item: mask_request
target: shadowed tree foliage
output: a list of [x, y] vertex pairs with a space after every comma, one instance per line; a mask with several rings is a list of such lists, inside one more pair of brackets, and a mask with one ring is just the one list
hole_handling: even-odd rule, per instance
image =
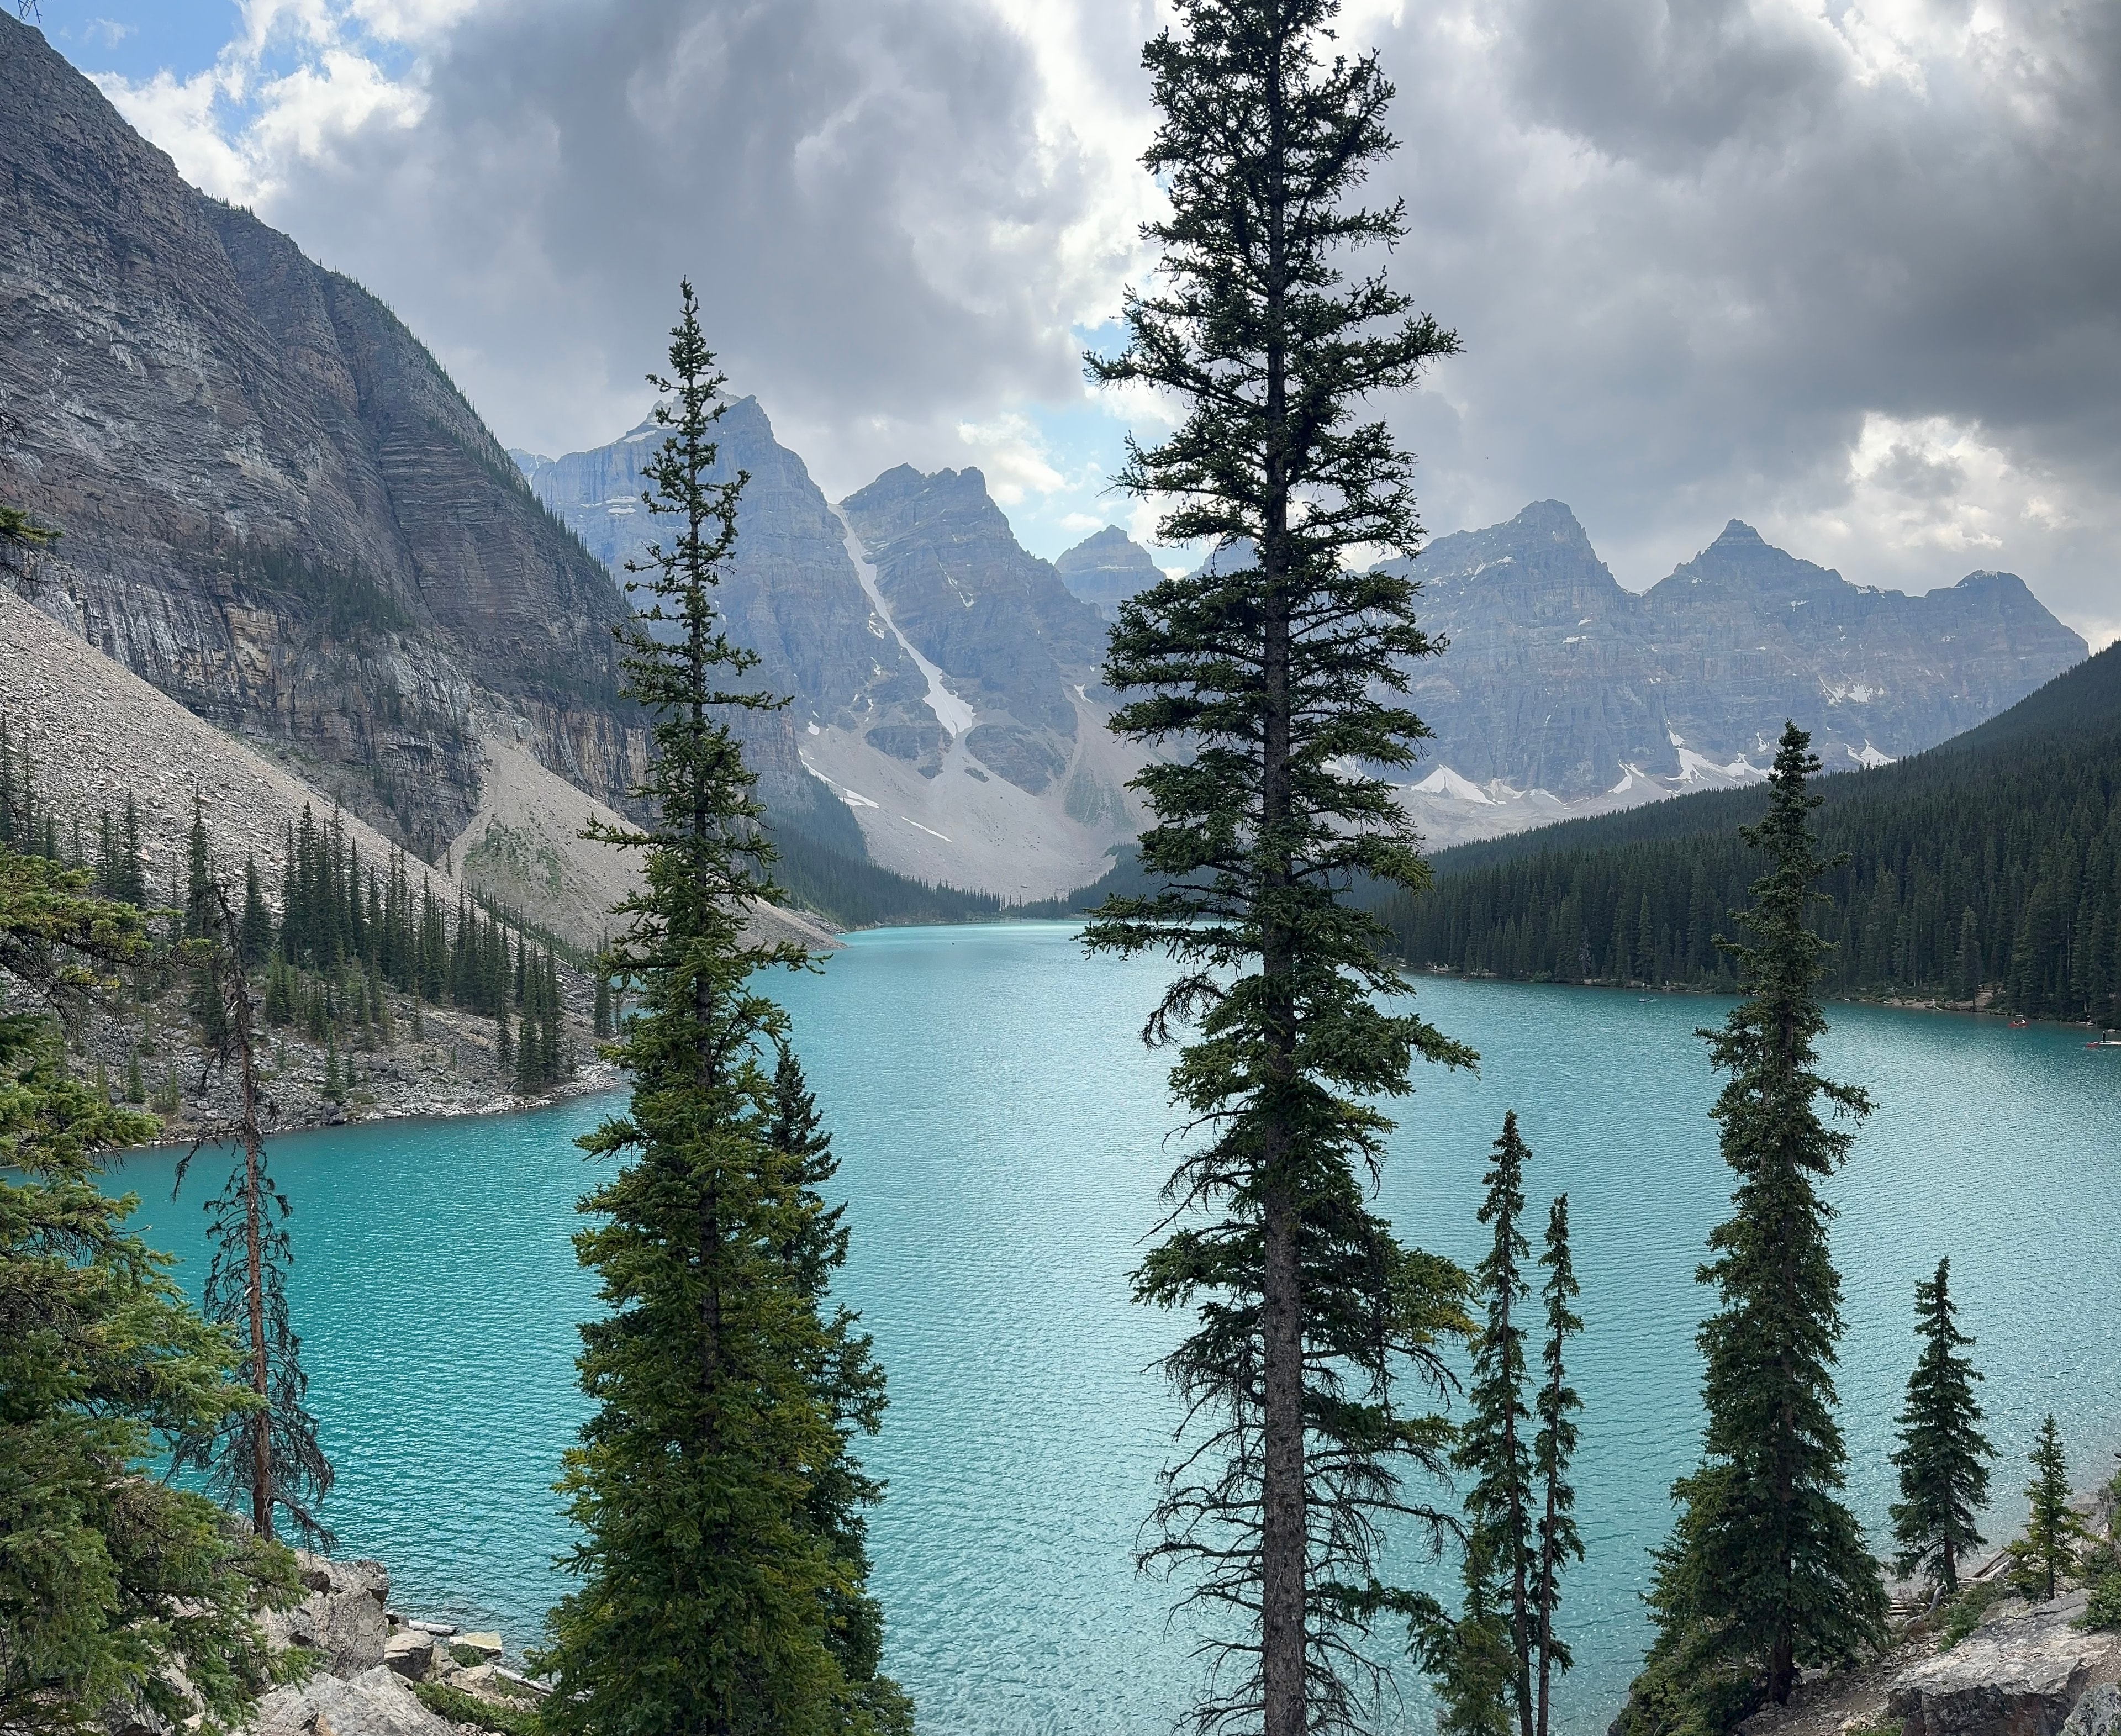
[[1898, 1470], [1901, 1500], [1891, 1508], [1896, 1570], [1905, 1577], [1923, 1572], [1943, 1595], [1958, 1588], [1957, 1566], [1962, 1554], [1983, 1544], [1974, 1519], [1986, 1503], [1993, 1448], [1979, 1427], [1983, 1414], [1974, 1393], [1974, 1383], [1983, 1378], [1963, 1350], [1975, 1341], [1959, 1331], [1949, 1290], [1949, 1260], [1942, 1258], [1932, 1278], [1917, 1281], [1915, 1295], [1916, 1328], [1923, 1346], [1910, 1377], [1893, 1461]]
[[1540, 1265], [1548, 1272], [1542, 1290], [1546, 1330], [1542, 1359], [1542, 1381], [1534, 1407], [1539, 1426], [1532, 1454], [1541, 1502], [1532, 1599], [1536, 1622], [1533, 1648], [1536, 1665], [1535, 1736], [1547, 1736], [1553, 1673], [1573, 1663], [1568, 1645], [1555, 1633], [1554, 1619], [1559, 1599], [1559, 1579], [1570, 1559], [1581, 1561], [1585, 1552], [1573, 1516], [1575, 1496], [1568, 1476], [1577, 1443], [1576, 1413], [1582, 1402], [1566, 1379], [1566, 1342], [1584, 1328], [1571, 1305], [1578, 1291], [1569, 1244], [1568, 1197], [1564, 1193], [1552, 1201]]
[[567, 1458], [561, 1485], [581, 1537], [562, 1564], [580, 1583], [552, 1612], [543, 1666], [557, 1680], [542, 1715], [557, 1731], [650, 1736], [799, 1736], [899, 1728], [901, 1702], [849, 1676], [848, 1614], [864, 1596], [859, 1561], [818, 1519], [821, 1493], [846, 1469], [848, 1436], [830, 1398], [828, 1367], [847, 1343], [823, 1324], [802, 1251], [828, 1266], [835, 1231], [804, 1176], [813, 1160], [776, 1146], [776, 1090], [761, 1055], [785, 1040], [785, 1015], [756, 985], [762, 970], [809, 963], [801, 947], [748, 936], [747, 907], [775, 894], [753, 783], [727, 718], [779, 703], [739, 684], [756, 657], [730, 640], [715, 595], [736, 538], [736, 504], [746, 476], [712, 483], [720, 385], [688, 282], [656, 416], [667, 434], [647, 470], [646, 504], [674, 527], [643, 564], [652, 601], [627, 635], [627, 692], [653, 714], [654, 758], [637, 795], [656, 816], [646, 832], [597, 828], [593, 834], [644, 855], [643, 888], [617, 909], [627, 926], [598, 966], [619, 978], [634, 1008], [610, 1054], [634, 1080], [629, 1109], [580, 1141], [590, 1155], [631, 1160], [580, 1203], [597, 1220], [576, 1239], [609, 1312], [581, 1328], [580, 1382], [599, 1407]]
[[[1469, 1622], [1476, 1619], [1475, 1606], [1497, 1626], [1508, 1661], [1502, 1710], [1523, 1736], [1530, 1736], [1534, 1710], [1531, 1690], [1532, 1487], [1531, 1412], [1526, 1401], [1525, 1332], [1517, 1311], [1531, 1295], [1523, 1273], [1530, 1250], [1519, 1227], [1524, 1209], [1523, 1174], [1527, 1152], [1512, 1110], [1494, 1145], [1478, 1220], [1492, 1230], [1492, 1244], [1472, 1275], [1475, 1300], [1485, 1305], [1485, 1322], [1473, 1340], [1470, 1416], [1461, 1430], [1452, 1463], [1473, 1478], [1462, 1501], [1468, 1529]], [[1476, 1571], [1487, 1583], [1471, 1587]]]
[[1790, 724], [1779, 740], [1765, 818], [1742, 834], [1769, 862], [1741, 917], [1753, 944], [1728, 943], [1746, 996], [1708, 1038], [1714, 1064], [1729, 1076], [1714, 1105], [1724, 1158], [1737, 1178], [1732, 1216], [1712, 1231], [1700, 1281], [1717, 1286], [1722, 1305], [1700, 1328], [1706, 1420], [1702, 1467], [1674, 1486], [1680, 1520], [1658, 1557], [1652, 1601], [1660, 1630], [1637, 1696], [1647, 1706], [1657, 1682], [1694, 1684], [1693, 1719], [1712, 1726], [1756, 1691], [1777, 1704], [1786, 1702], [1801, 1667], [1838, 1663], [1883, 1641], [1886, 1602], [1877, 1564], [1842, 1500], [1845, 1453], [1834, 1412], [1835, 1345], [1842, 1330], [1840, 1288], [1827, 1239], [1833, 1212], [1816, 1185], [1845, 1160], [1853, 1135], [1821, 1120], [1819, 1106], [1853, 1120], [1869, 1113], [1866, 1094], [1818, 1073], [1814, 1044], [1827, 1026], [1816, 992], [1825, 944], [1806, 924], [1827, 869], [1808, 823], [1819, 799], [1807, 786], [1820, 768], [1806, 733]]
[[199, 1469], [221, 1498], [245, 1503], [256, 1535], [273, 1539], [283, 1514], [305, 1542], [329, 1550], [336, 1540], [314, 1511], [333, 1485], [334, 1474], [305, 1403], [307, 1380], [288, 1311], [285, 1278], [293, 1255], [287, 1222], [291, 1206], [270, 1174], [262, 1129], [263, 1096], [257, 1069], [254, 1007], [241, 953], [242, 931], [226, 889], [212, 880], [199, 842], [200, 871], [193, 881], [188, 919], [196, 928], [197, 978], [217, 1016], [202, 1024], [210, 1043], [209, 1066], [235, 1070], [239, 1103], [233, 1122], [201, 1136], [177, 1166], [177, 1188], [203, 1148], [227, 1145], [234, 1159], [220, 1193], [206, 1206], [213, 1248], [202, 1299], [207, 1318], [229, 1329], [241, 1349], [243, 1378], [260, 1402], [183, 1440], [175, 1456], [178, 1467]]
[[1410, 458], [1359, 408], [1369, 394], [1406, 388], [1457, 343], [1373, 272], [1350, 276], [1349, 256], [1405, 233], [1401, 208], [1359, 204], [1364, 178], [1393, 148], [1382, 119], [1394, 93], [1375, 59], [1332, 52], [1333, 0], [1177, 0], [1175, 21], [1144, 51], [1162, 122], [1144, 161], [1169, 193], [1169, 216], [1144, 231], [1160, 254], [1156, 288], [1126, 296], [1123, 351], [1087, 358], [1093, 379], [1167, 394], [1182, 420], [1158, 446], [1130, 446], [1117, 486], [1160, 506], [1159, 540], [1219, 550], [1201, 572], [1165, 581], [1122, 605], [1106, 664], [1120, 733], [1158, 752], [1135, 782], [1154, 812], [1140, 856], [1161, 890], [1109, 898], [1085, 931], [1093, 950], [1168, 954], [1180, 968], [1145, 1033], [1157, 1044], [1192, 1031], [1171, 1079], [1194, 1141], [1168, 1184], [1172, 1233], [1136, 1276], [1142, 1300], [1197, 1310], [1197, 1331], [1168, 1362], [1188, 1416], [1144, 1561], [1181, 1575], [1211, 1633], [1195, 1726], [1289, 1735], [1358, 1725], [1383, 1679], [1363, 1642], [1378, 1614], [1404, 1605], [1378, 1579], [1385, 1521], [1418, 1533], [1439, 1519], [1405, 1484], [1442, 1470], [1445, 1426], [1401, 1413], [1397, 1386], [1443, 1382], [1433, 1341], [1461, 1323], [1461, 1280], [1447, 1264], [1405, 1250], [1367, 1206], [1359, 1173], [1380, 1162], [1387, 1123], [1375, 1100], [1406, 1090], [1414, 1057], [1465, 1065], [1475, 1057], [1413, 1015], [1380, 952], [1385, 931], [1349, 900], [1356, 878], [1413, 889], [1425, 875], [1406, 817], [1373, 768], [1408, 766], [1427, 730], [1403, 703], [1410, 665], [1438, 650], [1416, 624], [1413, 584], [1359, 556], [1419, 545]]
[[198, 1710], [208, 1732], [236, 1725], [273, 1674], [253, 1612], [299, 1596], [291, 1556], [227, 1527], [211, 1500], [147, 1476], [146, 1464], [190, 1431], [212, 1428], [255, 1402], [235, 1379], [232, 1346], [188, 1304], [168, 1276], [168, 1264], [124, 1227], [137, 1200], [108, 1197], [95, 1183], [96, 1153], [152, 1137], [153, 1118], [119, 1107], [68, 1071], [54, 1007], [72, 1015], [110, 971], [145, 952], [138, 911], [89, 895], [87, 875], [0, 851], [0, 963], [39, 1006], [0, 1011], [0, 1728], [39, 1734], [101, 1732], [106, 1708], [144, 1705], [175, 1724]]

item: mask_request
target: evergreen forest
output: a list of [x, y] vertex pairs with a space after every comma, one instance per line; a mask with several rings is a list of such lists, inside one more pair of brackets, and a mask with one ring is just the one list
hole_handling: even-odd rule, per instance
[[[1833, 948], [1823, 962], [1822, 987], [1831, 996], [1890, 995], [1995, 1007], [2020, 1016], [2121, 1024], [2121, 654], [2109, 648], [1975, 730], [1899, 765], [1821, 778], [1819, 820], [1827, 898], [1808, 920]], [[1438, 853], [1433, 886], [1417, 897], [1387, 893], [1373, 900], [1407, 964], [1517, 980], [1734, 989], [1734, 964], [1718, 944], [1745, 900], [1750, 870], [1736, 828], [1765, 810], [1764, 791], [1748, 791], [1683, 797], [1642, 810]]]

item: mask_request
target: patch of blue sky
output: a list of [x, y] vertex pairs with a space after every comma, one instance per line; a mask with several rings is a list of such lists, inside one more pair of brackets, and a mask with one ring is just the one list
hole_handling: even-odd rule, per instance
[[[1030, 552], [1051, 559], [1109, 525], [1119, 525], [1166, 567], [1197, 565], [1197, 556], [1184, 549], [1159, 548], [1152, 543], [1154, 516], [1140, 501], [1113, 487], [1113, 478], [1124, 462], [1126, 438], [1131, 423], [1138, 438], [1151, 443], [1163, 433], [1162, 425], [1131, 418], [1132, 406], [1117, 393], [1086, 382], [1080, 396], [1066, 401], [1027, 404], [1019, 413], [1028, 444], [1051, 474], [1043, 488], [1018, 480], [1021, 492], [1005, 507], [1019, 540]], [[1079, 346], [1112, 354], [1123, 341], [1116, 320], [1092, 329], [1077, 328], [1074, 335]], [[1020, 476], [980, 455], [967, 460], [987, 471], [991, 488]]]
[[[243, 7], [237, 0], [43, 0], [40, 20], [49, 40], [83, 73], [116, 77], [138, 87], [164, 74], [180, 85], [217, 67], [227, 50], [242, 49], [249, 34]], [[324, 42], [312, 32], [301, 9], [285, 9], [253, 57], [242, 54], [245, 98], [233, 101], [225, 84], [215, 98], [220, 124], [240, 124], [256, 106], [259, 91], [274, 82], [315, 63]], [[400, 77], [415, 58], [409, 44], [371, 35], [356, 16], [329, 6], [320, 15], [332, 44], [360, 54], [388, 78]]]
[[241, 18], [236, 0], [43, 0], [37, 21], [50, 44], [84, 73], [114, 74], [136, 84], [165, 70], [179, 82], [212, 67], [223, 48], [241, 30]]

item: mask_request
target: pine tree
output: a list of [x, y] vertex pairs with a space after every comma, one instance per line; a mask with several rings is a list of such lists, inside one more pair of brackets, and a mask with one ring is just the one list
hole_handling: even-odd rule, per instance
[[541, 1661], [555, 1681], [541, 1715], [555, 1732], [804, 1736], [862, 1729], [860, 1696], [833, 1649], [835, 1617], [860, 1589], [848, 1561], [827, 1548], [813, 1521], [813, 1493], [845, 1445], [817, 1384], [831, 1340], [785, 1255], [815, 1213], [792, 1160], [772, 1148], [773, 1093], [761, 1047], [781, 1043], [786, 1018], [756, 984], [765, 968], [807, 964], [801, 947], [746, 939], [746, 908], [774, 894], [753, 782], [727, 719], [778, 703], [741, 683], [757, 658], [730, 641], [716, 593], [733, 551], [742, 475], [715, 483], [713, 427], [724, 407], [688, 282], [655, 416], [667, 434], [646, 472], [647, 506], [673, 529], [648, 552], [652, 604], [626, 632], [627, 693], [652, 714], [655, 754], [637, 796], [657, 816], [647, 832], [592, 827], [591, 836], [645, 853], [643, 888], [618, 908], [629, 926], [611, 956], [641, 994], [620, 1051], [634, 1081], [629, 1112], [581, 1141], [591, 1155], [632, 1160], [581, 1205], [597, 1220], [576, 1239], [610, 1313], [583, 1326], [580, 1379], [598, 1405], [561, 1480], [580, 1538], [562, 1564], [581, 1582], [551, 1614], [552, 1647]]
[[136, 798], [129, 790], [125, 799], [122, 829], [119, 836], [118, 852], [114, 870], [114, 895], [141, 908], [148, 903], [147, 882], [142, 852], [142, 840]]
[[1537, 1626], [1533, 1648], [1536, 1664], [1535, 1736], [1548, 1736], [1552, 1674], [1556, 1668], [1569, 1669], [1573, 1661], [1569, 1649], [1553, 1631], [1560, 1576], [1570, 1558], [1581, 1561], [1585, 1552], [1573, 1518], [1574, 1491], [1567, 1478], [1578, 1440], [1574, 1416], [1581, 1402], [1567, 1381], [1565, 1355], [1568, 1339], [1581, 1332], [1584, 1323], [1570, 1306], [1578, 1292], [1569, 1244], [1568, 1197], [1564, 1193], [1553, 1200], [1540, 1264], [1549, 1274], [1542, 1290], [1546, 1330], [1542, 1362], [1543, 1380], [1534, 1406], [1540, 1426], [1533, 1449], [1533, 1468], [1542, 1497], [1532, 1593]]
[[184, 933], [187, 938], [198, 938], [205, 932], [204, 906], [212, 878], [210, 845], [204, 819], [202, 799], [195, 789], [188, 841], [186, 893], [184, 907]]
[[2025, 1538], [2014, 1550], [2020, 1569], [2016, 1576], [2030, 1595], [2036, 1588], [2049, 1603], [2057, 1597], [2058, 1579], [2076, 1570], [2076, 1545], [2088, 1535], [2084, 1523], [2071, 1505], [2067, 1465], [2054, 1416], [2050, 1412], [2044, 1419], [2038, 1440], [2028, 1458], [2035, 1473], [2025, 1492], [2029, 1506]]
[[138, 1048], [137, 1043], [128, 1050], [125, 1090], [125, 1101], [129, 1104], [138, 1105], [145, 1104], [147, 1094], [140, 1068]]
[[254, 1402], [234, 1378], [228, 1342], [190, 1307], [169, 1276], [170, 1260], [151, 1252], [125, 1223], [138, 1202], [98, 1187], [97, 1153], [152, 1138], [154, 1119], [98, 1097], [68, 1067], [59, 1018], [77, 1012], [86, 983], [142, 961], [147, 950], [138, 910], [89, 896], [87, 876], [22, 854], [0, 852], [0, 946], [15, 985], [0, 1024], [0, 1258], [6, 1328], [0, 1337], [0, 1728], [31, 1736], [90, 1736], [114, 1725], [105, 1710], [179, 1727], [200, 1708], [220, 1728], [237, 1725], [271, 1680], [272, 1662], [254, 1612], [300, 1597], [291, 1554], [222, 1527], [211, 1500], [154, 1475], [154, 1466], [178, 1437], [217, 1426]]
[[1401, 1246], [1366, 1205], [1357, 1172], [1381, 1161], [1387, 1122], [1373, 1099], [1406, 1090], [1413, 1057], [1460, 1063], [1471, 1056], [1404, 1009], [1405, 986], [1383, 963], [1385, 931], [1346, 897], [1352, 881], [1416, 887], [1426, 876], [1410, 826], [1375, 768], [1410, 765], [1426, 728], [1401, 704], [1413, 663], [1439, 649], [1418, 628], [1405, 564], [1373, 565], [1366, 550], [1414, 551], [1419, 539], [1409, 460], [1382, 424], [1355, 420], [1367, 396], [1406, 386], [1457, 343], [1376, 275], [1346, 276], [1344, 254], [1405, 234], [1401, 209], [1357, 207], [1362, 181], [1393, 147], [1382, 119], [1393, 93], [1373, 56], [1326, 58], [1334, 0], [1177, 0], [1176, 22], [1144, 51], [1162, 122], [1144, 162], [1169, 194], [1170, 214], [1143, 231], [1161, 250], [1157, 290], [1126, 296], [1123, 352], [1086, 360], [1094, 378], [1167, 394], [1183, 420], [1153, 450], [1131, 444], [1116, 486], [1168, 506], [1158, 539], [1218, 550], [1202, 572], [1155, 586], [1121, 607], [1105, 672], [1125, 700], [1112, 727], [1153, 751], [1136, 783], [1156, 815], [1139, 848], [1159, 892], [1107, 901], [1085, 932], [1093, 950], [1167, 953], [1179, 969], [1147, 1033], [1155, 1041], [1195, 1027], [1172, 1082], [1201, 1141], [1185, 1155], [1168, 1189], [1181, 1223], [1135, 1276], [1140, 1300], [1196, 1310], [1198, 1330], [1165, 1364], [1195, 1423], [1156, 1514], [1146, 1558], [1192, 1582], [1185, 1595], [1237, 1623], [1228, 1644], [1214, 1650], [1194, 1724], [1298, 1736], [1358, 1720], [1360, 1631], [1381, 1610], [1409, 1606], [1378, 1581], [1384, 1511], [1427, 1513], [1402, 1479], [1441, 1471], [1435, 1429], [1396, 1413], [1395, 1379], [1435, 1377], [1433, 1334], [1461, 1315], [1456, 1273]]
[[[874, 1436], [880, 1428], [885, 1402], [883, 1374], [857, 1314], [841, 1305], [824, 1319], [825, 1342], [813, 1375], [818, 1401], [833, 1419], [841, 1449], [812, 1484], [809, 1520], [845, 1570], [848, 1588], [832, 1600], [827, 1638], [857, 1708], [868, 1713], [878, 1734], [911, 1731], [911, 1704], [895, 1682], [879, 1673], [884, 1630], [881, 1605], [865, 1589], [869, 1567], [865, 1511], [883, 1500], [883, 1484], [865, 1474], [852, 1448], [857, 1435]], [[804, 1208], [784, 1254], [792, 1276], [822, 1314], [834, 1276], [845, 1264], [851, 1239], [843, 1205], [826, 1207], [821, 1193], [839, 1168], [801, 1067], [791, 1048], [781, 1048], [774, 1075], [770, 1146], [791, 1162], [790, 1181], [800, 1192]]]
[[602, 968], [600, 959], [595, 979], [593, 1019], [593, 1036], [599, 1041], [609, 1038], [613, 1034], [610, 979]]
[[253, 856], [245, 856], [244, 908], [240, 925], [240, 951], [245, 969], [254, 972], [265, 967], [272, 950], [273, 918], [263, 892], [262, 879]]
[[1473, 1340], [1470, 1418], [1462, 1428], [1452, 1463], [1474, 1478], [1464, 1498], [1470, 1559], [1475, 1554], [1494, 1579], [1480, 1591], [1480, 1603], [1503, 1624], [1512, 1661], [1505, 1700], [1521, 1736], [1530, 1736], [1535, 1712], [1531, 1687], [1532, 1502], [1530, 1412], [1525, 1400], [1524, 1331], [1516, 1310], [1530, 1298], [1522, 1269], [1530, 1250], [1518, 1227], [1524, 1207], [1523, 1170], [1529, 1153], [1522, 1141], [1514, 1111], [1509, 1111], [1494, 1147], [1478, 1220], [1492, 1230], [1492, 1245], [1474, 1272], [1474, 1295], [1485, 1308], [1485, 1324]]
[[[261, 1126], [262, 1101], [252, 1004], [240, 951], [243, 932], [225, 889], [209, 880], [199, 889], [196, 904], [207, 959], [202, 969], [221, 999], [221, 1038], [209, 1052], [217, 1066], [235, 1068], [239, 1104], [233, 1123], [211, 1130], [195, 1141], [177, 1169], [179, 1187], [203, 1147], [227, 1143], [236, 1155], [220, 1193], [206, 1206], [213, 1248], [202, 1300], [206, 1318], [227, 1328], [241, 1349], [245, 1375], [258, 1404], [184, 1436], [174, 1457], [178, 1468], [198, 1469], [224, 1500], [243, 1499], [255, 1536], [273, 1539], [283, 1514], [306, 1543], [328, 1551], [336, 1541], [313, 1510], [333, 1486], [334, 1474], [304, 1402], [307, 1382], [287, 1302], [286, 1272], [291, 1262], [288, 1201], [271, 1177]], [[338, 1087], [337, 1053], [328, 1047], [324, 1094], [331, 1099]]]
[[1704, 1684], [1730, 1671], [1756, 1681], [1769, 1700], [1785, 1704], [1801, 1667], [1844, 1660], [1883, 1641], [1886, 1603], [1880, 1574], [1856, 1521], [1839, 1498], [1846, 1454], [1834, 1416], [1834, 1348], [1841, 1332], [1840, 1287], [1827, 1239], [1833, 1211], [1814, 1184], [1845, 1161], [1852, 1135], [1821, 1121], [1818, 1104], [1852, 1121], [1869, 1113], [1865, 1094], [1818, 1074], [1813, 1043], [1826, 1026], [1816, 992], [1827, 945], [1806, 926], [1820, 877], [1833, 864], [1820, 857], [1808, 819], [1820, 799], [1806, 785], [1820, 769], [1805, 732], [1788, 726], [1770, 776], [1768, 814], [1741, 835], [1770, 861], [1741, 917], [1754, 944], [1723, 943], [1741, 968], [1744, 1000], [1708, 1037], [1714, 1064], [1729, 1076], [1714, 1107], [1725, 1159], [1737, 1177], [1733, 1216], [1713, 1230], [1700, 1281], [1717, 1286], [1722, 1306], [1700, 1328], [1706, 1421], [1702, 1467], [1674, 1486], [1681, 1512], [1671, 1542], [1659, 1553], [1653, 1602], [1660, 1625], [1649, 1674], [1672, 1669]]
[[1891, 1508], [1896, 1570], [1905, 1577], [1924, 1571], [1944, 1596], [1957, 1591], [1959, 1557], [1984, 1542], [1974, 1521], [1987, 1500], [1992, 1445], [1978, 1428], [1983, 1415], [1972, 1384], [1983, 1377], [1962, 1351], [1975, 1341], [1959, 1331], [1949, 1293], [1949, 1259], [1942, 1259], [1932, 1278], [1916, 1283], [1917, 1333], [1923, 1346], [1909, 1382], [1905, 1406], [1900, 1417], [1900, 1445], [1890, 1457], [1898, 1469], [1901, 1500]]

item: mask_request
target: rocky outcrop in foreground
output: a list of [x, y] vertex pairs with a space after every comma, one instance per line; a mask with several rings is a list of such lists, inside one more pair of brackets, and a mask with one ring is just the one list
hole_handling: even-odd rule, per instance
[[1914, 1621], [1893, 1650], [1851, 1671], [1806, 1679], [1787, 1706], [1765, 1708], [1739, 1727], [1742, 1736], [2121, 1736], [2121, 1632], [2081, 1629], [2087, 1596], [2079, 1590], [2040, 1605], [2009, 1596], [1991, 1605], [1977, 1626], [1946, 1648], [1936, 1616]]
[[467, 1712], [488, 1707], [501, 1716], [527, 1707], [543, 1694], [538, 1683], [501, 1664], [504, 1649], [498, 1633], [464, 1633], [447, 1622], [408, 1619], [388, 1609], [389, 1575], [375, 1561], [334, 1561], [304, 1552], [299, 1558], [310, 1597], [301, 1605], [266, 1617], [267, 1636], [278, 1648], [300, 1645], [321, 1654], [318, 1668], [304, 1682], [277, 1689], [260, 1701], [254, 1724], [255, 1736], [447, 1736], [487, 1726], [444, 1716], [415, 1692], [414, 1683], [439, 1683], [454, 1692], [436, 1697]]
[[2012, 1612], [1984, 1622], [1952, 1648], [1918, 1662], [1892, 1682], [1886, 1708], [1892, 1716], [1904, 1720], [1905, 1736], [2058, 1736], [2095, 1685], [2113, 1692], [2112, 1684], [2121, 1672], [2121, 1634], [2080, 1630], [2088, 1598], [2079, 1591], [2031, 1608], [2016, 1602], [2002, 1607]]

